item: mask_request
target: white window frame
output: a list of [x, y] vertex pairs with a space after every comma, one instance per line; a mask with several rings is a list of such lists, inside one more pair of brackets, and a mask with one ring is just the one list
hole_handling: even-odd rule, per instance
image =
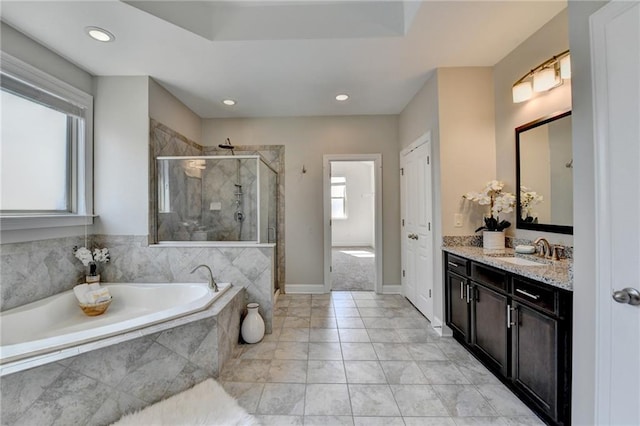
[[0, 52], [0, 72], [65, 100], [85, 110], [84, 117], [84, 137], [76, 143], [72, 154], [72, 183], [69, 195], [71, 200], [71, 211], [67, 213], [6, 213], [0, 214], [0, 227], [2, 231], [28, 229], [51, 228], [93, 224], [93, 97], [86, 93], [4, 52]]
[[[331, 193], [331, 202], [335, 199], [342, 199], [343, 203], [343, 215], [339, 217], [335, 217], [331, 215], [332, 220], [348, 220], [347, 197], [347, 186], [346, 177], [342, 176], [331, 176], [331, 187], [340, 186], [344, 187], [344, 195], [341, 197], [334, 197]], [[342, 182], [333, 182], [333, 178], [339, 178], [345, 180]]]

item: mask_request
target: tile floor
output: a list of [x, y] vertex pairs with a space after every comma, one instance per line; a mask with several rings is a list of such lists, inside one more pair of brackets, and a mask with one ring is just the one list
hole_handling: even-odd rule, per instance
[[225, 366], [219, 379], [226, 390], [265, 425], [408, 425], [542, 425], [541, 421], [501, 383], [460, 345], [451, 338], [441, 338], [432, 330], [428, 321], [403, 297], [396, 295], [377, 295], [371, 292], [334, 292], [329, 295], [281, 295], [275, 309], [274, 332], [258, 344], [242, 346], [236, 357]]

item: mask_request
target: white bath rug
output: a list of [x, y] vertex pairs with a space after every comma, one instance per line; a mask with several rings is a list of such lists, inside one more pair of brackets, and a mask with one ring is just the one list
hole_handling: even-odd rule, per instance
[[213, 379], [208, 379], [190, 389], [131, 414], [126, 415], [111, 426], [140, 426], [154, 425], [170, 426], [256, 426], [260, 424], [255, 417], [249, 414]]

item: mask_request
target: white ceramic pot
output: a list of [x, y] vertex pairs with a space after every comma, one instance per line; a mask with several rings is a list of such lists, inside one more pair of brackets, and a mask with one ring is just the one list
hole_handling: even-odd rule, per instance
[[504, 252], [505, 248], [505, 231], [483, 231], [483, 248], [485, 252]]
[[248, 303], [247, 308], [248, 312], [241, 326], [241, 334], [244, 341], [251, 344], [261, 341], [265, 333], [265, 324], [263, 319], [258, 312], [259, 304], [257, 303]]

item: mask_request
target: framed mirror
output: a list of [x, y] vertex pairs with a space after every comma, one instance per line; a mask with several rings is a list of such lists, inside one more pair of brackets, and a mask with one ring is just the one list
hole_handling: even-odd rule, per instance
[[566, 111], [525, 124], [515, 129], [516, 141], [516, 184], [519, 189], [516, 193], [517, 203], [517, 213], [516, 228], [567, 234], [573, 234], [573, 168], [571, 111]]

